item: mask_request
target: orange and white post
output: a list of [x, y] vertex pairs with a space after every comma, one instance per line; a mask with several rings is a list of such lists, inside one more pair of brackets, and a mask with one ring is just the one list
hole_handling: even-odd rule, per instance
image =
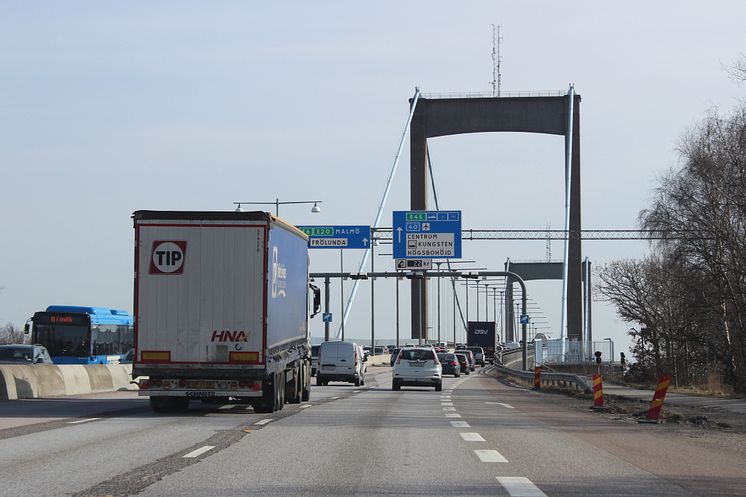
[[541, 367], [535, 367], [534, 372], [534, 389], [538, 391], [541, 387]]
[[603, 395], [602, 376], [599, 374], [593, 374], [593, 389], [594, 403], [594, 407], [603, 407], [604, 404]]
[[662, 375], [660, 378], [652, 401], [646, 417], [647, 420], [657, 422], [659, 418], [667, 391], [672, 379], [670, 375]]

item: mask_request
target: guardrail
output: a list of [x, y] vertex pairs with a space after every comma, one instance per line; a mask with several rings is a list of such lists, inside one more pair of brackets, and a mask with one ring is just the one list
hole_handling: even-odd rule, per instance
[[[581, 390], [585, 393], [592, 393], [592, 387], [584, 377], [570, 373], [561, 373], [541, 371], [541, 384], [548, 386], [560, 386], [564, 387], [569, 386], [577, 390]], [[533, 384], [534, 378], [534, 371], [524, 371], [507, 367], [507, 364], [511, 364], [522, 361], [522, 349], [513, 349], [508, 351], [503, 351], [502, 356], [503, 365], [495, 362], [494, 367], [501, 373], [528, 381]]]
[[[569, 373], [551, 373], [542, 371], [541, 376], [541, 385], [548, 385], [570, 386], [577, 390], [581, 390], [585, 393], [591, 393], [592, 389], [586, 380], [580, 376]], [[522, 379], [533, 383], [534, 379], [534, 373], [529, 371], [523, 371], [515, 370], [495, 363], [494, 367], [500, 372], [504, 374]]]

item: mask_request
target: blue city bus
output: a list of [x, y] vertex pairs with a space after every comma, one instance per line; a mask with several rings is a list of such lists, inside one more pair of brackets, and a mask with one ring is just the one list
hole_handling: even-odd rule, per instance
[[120, 362], [133, 347], [134, 341], [133, 318], [127, 311], [98, 307], [52, 305], [42, 312], [36, 312], [32, 319], [32, 343], [45, 346], [55, 364], [115, 364]]

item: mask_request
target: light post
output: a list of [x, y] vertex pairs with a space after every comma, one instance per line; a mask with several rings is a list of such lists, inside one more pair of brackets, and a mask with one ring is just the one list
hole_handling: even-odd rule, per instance
[[[437, 279], [437, 338], [437, 342], [440, 343], [441, 341], [441, 310], [440, 306], [441, 302], [440, 287], [440, 276]], [[437, 272], [440, 273], [440, 267], [445, 261], [436, 261], [435, 263], [437, 266]]]
[[310, 211], [311, 213], [320, 213], [322, 209], [317, 205], [323, 202], [320, 200], [296, 201], [281, 201], [276, 198], [275, 202], [267, 201], [247, 201], [233, 202], [233, 204], [237, 206], [234, 212], [243, 212], [241, 205], [275, 205], [276, 209], [275, 214], [279, 218], [279, 205], [298, 204], [314, 204]]

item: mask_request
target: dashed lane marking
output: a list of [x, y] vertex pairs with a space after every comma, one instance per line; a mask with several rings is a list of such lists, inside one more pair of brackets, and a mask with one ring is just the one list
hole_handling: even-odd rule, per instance
[[446, 412], [445, 417], [450, 418], [460, 418], [461, 416], [460, 414], [454, 413], [447, 413]]
[[235, 405], [231, 404], [226, 404], [219, 407], [220, 410], [231, 409], [235, 407]]
[[464, 441], [471, 442], [484, 442], [485, 440], [480, 434], [473, 432], [461, 432], [460, 435]]
[[306, 404], [298, 407], [300, 408], [298, 409], [304, 409], [312, 407], [312, 405], [310, 404]]
[[256, 422], [255, 425], [265, 425], [274, 420], [272, 419], [267, 418]]
[[331, 397], [331, 400], [337, 400], [341, 397], [338, 396], [334, 396], [336, 397]]
[[514, 409], [514, 407], [510, 405], [505, 403], [495, 402], [486, 402], [486, 404], [491, 405], [499, 405], [504, 407], [508, 409]]
[[527, 478], [521, 477], [495, 477], [499, 482], [512, 497], [547, 497], [545, 493], [543, 492]]
[[94, 421], [102, 419], [101, 417], [97, 417], [95, 418], [89, 418], [73, 421], [68, 422], [68, 424], [79, 424]]
[[202, 454], [203, 454], [216, 447], [214, 446], [204, 446], [191, 452], [183, 456], [185, 458], [195, 458]]
[[488, 463], [507, 463], [508, 461], [496, 450], [474, 450], [475, 454], [480, 458], [481, 462]]
[[443, 407], [442, 409], [444, 412], [449, 411], [456, 411], [456, 408], [454, 407]]
[[467, 422], [463, 421], [451, 421], [451, 425], [456, 428], [469, 428], [470, 426]]

